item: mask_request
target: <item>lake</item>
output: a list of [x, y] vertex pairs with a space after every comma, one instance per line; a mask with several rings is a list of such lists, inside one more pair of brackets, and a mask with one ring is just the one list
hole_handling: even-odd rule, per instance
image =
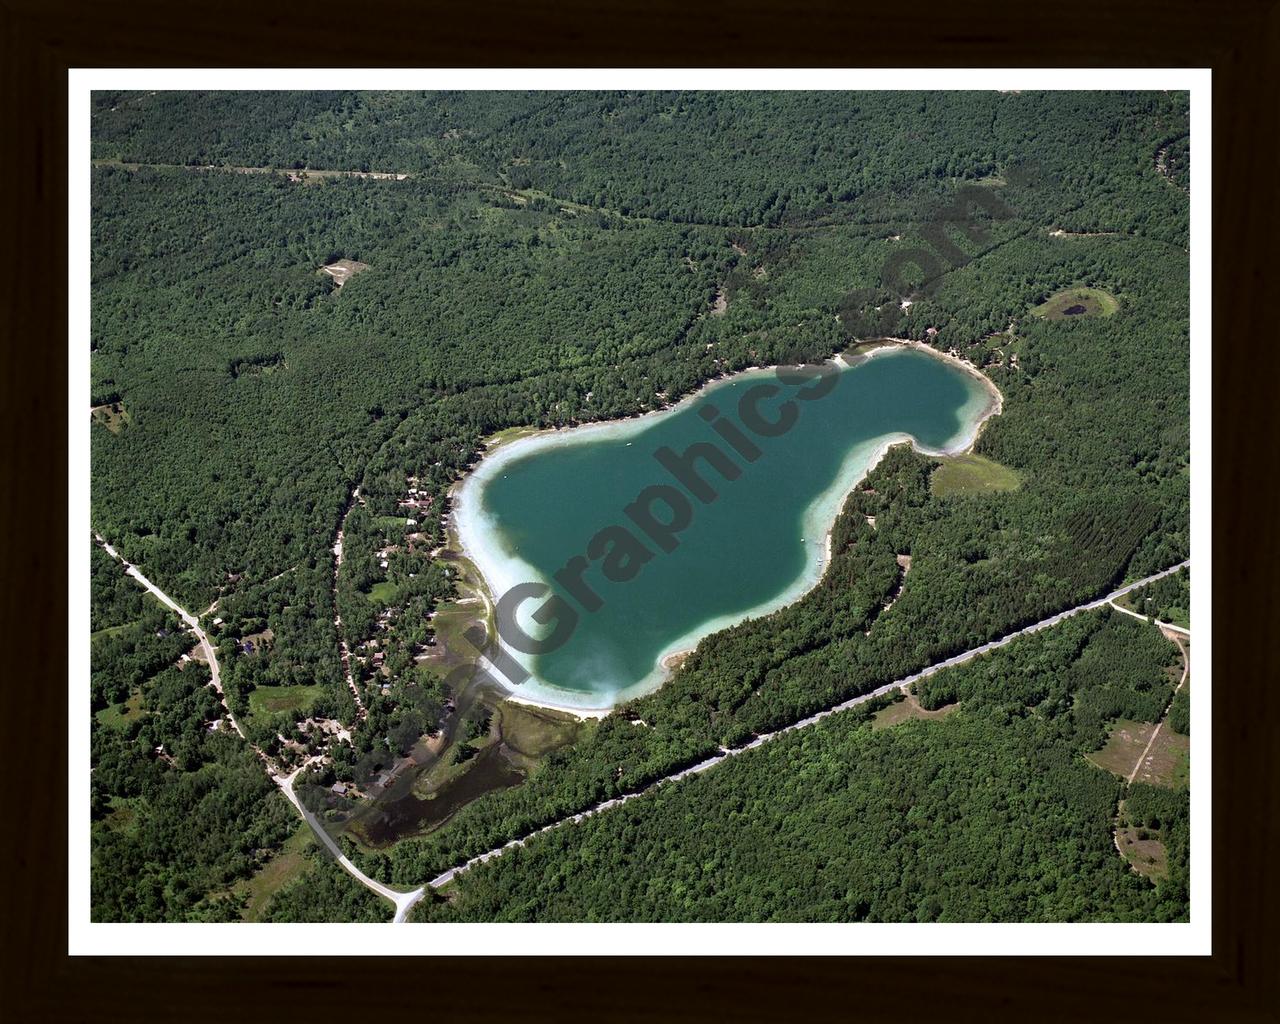
[[996, 403], [993, 389], [954, 361], [915, 348], [892, 347], [849, 361], [785, 370], [752, 370], [717, 381], [670, 409], [637, 418], [543, 433], [511, 443], [486, 456], [458, 488], [454, 520], [465, 551], [481, 571], [499, 609], [516, 608], [500, 631], [508, 678], [493, 672], [519, 699], [572, 710], [603, 710], [656, 688], [668, 674], [661, 661], [718, 629], [790, 604], [816, 584], [826, 564], [827, 535], [847, 495], [890, 444], [910, 439], [925, 452], [938, 453], [966, 448]]

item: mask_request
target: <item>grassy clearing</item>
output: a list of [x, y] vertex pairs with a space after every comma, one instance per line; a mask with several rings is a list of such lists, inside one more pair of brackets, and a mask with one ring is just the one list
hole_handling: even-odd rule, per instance
[[1120, 719], [1111, 725], [1108, 739], [1102, 749], [1085, 756], [1095, 765], [1126, 779], [1141, 755], [1156, 726], [1151, 723]]
[[930, 477], [931, 492], [937, 496], [947, 496], [961, 494], [977, 494], [1017, 490], [1021, 485], [1021, 476], [1013, 470], [999, 463], [976, 454], [967, 453], [945, 458]]
[[399, 602], [402, 587], [389, 581], [382, 581], [372, 586], [370, 590], [365, 596], [372, 603], [378, 603], [389, 606]]
[[960, 705], [956, 703], [932, 711], [922, 708], [914, 694], [908, 694], [905, 699], [899, 700], [877, 712], [872, 719], [872, 730], [880, 730], [913, 719], [931, 720], [945, 717], [957, 710]]
[[484, 441], [487, 452], [491, 452], [505, 445], [523, 438], [533, 436], [543, 432], [544, 428], [533, 426], [520, 426], [505, 429], [488, 436]]
[[463, 638], [463, 634], [474, 624], [483, 621], [482, 606], [462, 606], [452, 603], [440, 605], [432, 621], [432, 628], [436, 637], [436, 645], [430, 649], [422, 663], [443, 677], [460, 664], [474, 660], [475, 652]]
[[476, 759], [474, 755], [460, 762], [455, 762], [453, 758], [454, 749], [458, 746], [481, 750], [489, 743], [488, 737], [481, 737], [474, 741], [463, 741], [460, 736], [456, 744], [445, 749], [442, 756], [425, 771], [420, 773], [413, 781], [411, 790], [414, 795], [423, 799], [436, 799], [441, 790], [468, 772], [474, 765]]
[[283, 712], [307, 712], [323, 692], [323, 687], [319, 684], [261, 687], [250, 692], [249, 697], [250, 716], [272, 715]]
[[1095, 288], [1079, 286], [1060, 291], [1030, 311], [1033, 315], [1052, 320], [1059, 320], [1098, 316], [1104, 317], [1113, 315], [1119, 308], [1119, 301], [1108, 292]]
[[1162, 879], [1168, 874], [1167, 852], [1158, 830], [1130, 827], [1118, 827], [1116, 833], [1116, 840], [1122, 856], [1138, 873], [1154, 881]]
[[1176, 789], [1187, 788], [1190, 778], [1190, 739], [1173, 731], [1166, 722], [1153, 744], [1142, 766], [1136, 775], [1134, 781]]
[[133, 692], [125, 703], [109, 706], [96, 713], [96, 719], [101, 725], [111, 728], [123, 729], [127, 724], [142, 717], [145, 713], [142, 709], [142, 695], [140, 690]]
[[113, 433], [118, 433], [131, 422], [131, 416], [121, 403], [117, 402], [112, 404], [95, 407], [90, 411], [93, 422], [100, 423]]
[[99, 639], [111, 637], [127, 631], [137, 626], [139, 619], [129, 622], [92, 632], [90, 636], [91, 643]]
[[252, 876], [236, 883], [232, 890], [235, 895], [244, 897], [246, 902], [242, 912], [242, 919], [251, 922], [259, 922], [271, 897], [306, 872], [309, 867], [306, 851], [313, 846], [311, 831], [305, 824], [299, 823], [297, 830], [283, 845], [278, 853]]
[[499, 707], [496, 716], [500, 735], [507, 746], [514, 751], [529, 758], [540, 758], [554, 750], [575, 742], [586, 723], [570, 715], [548, 709], [533, 707], [506, 700]]
[[141, 798], [132, 798], [112, 797], [109, 802], [110, 810], [96, 826], [106, 831], [131, 833], [136, 831], [139, 823], [138, 818], [137, 805], [141, 803]]

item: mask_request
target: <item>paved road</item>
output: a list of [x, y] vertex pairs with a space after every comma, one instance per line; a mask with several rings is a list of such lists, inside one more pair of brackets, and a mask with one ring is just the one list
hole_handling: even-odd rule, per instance
[[146, 577], [141, 572], [137, 567], [127, 562], [121, 554], [100, 535], [95, 533], [96, 538], [103, 549], [125, 567], [126, 574], [132, 577], [164, 605], [177, 613], [196, 635], [203, 650], [211, 673], [211, 685], [221, 698], [226, 716], [239, 735], [248, 741], [244, 731], [226, 704], [220, 677], [220, 670], [215, 651], [207, 635], [200, 626], [197, 618], [183, 609]]
[[1190, 559], [1116, 590], [1099, 599], [1066, 610], [993, 641], [929, 666], [918, 672], [851, 699], [770, 733], [760, 735], [744, 746], [731, 749], [721, 748], [719, 753], [693, 766], [667, 776], [642, 790], [603, 802], [577, 814], [567, 817], [471, 859], [459, 866], [449, 869], [427, 883], [432, 888], [443, 886], [474, 866], [498, 856], [510, 849], [521, 846], [535, 836], [566, 824], [578, 822], [648, 793], [665, 784], [706, 771], [728, 759], [760, 746], [779, 736], [810, 726], [827, 717], [907, 686], [946, 668], [961, 664], [1006, 645], [1019, 638], [1053, 626], [1079, 613], [1099, 608], [1132, 591], [1178, 571], [1190, 564]]
[[[559, 820], [469, 860], [440, 874], [423, 886], [406, 893], [391, 889], [366, 875], [353, 864], [318, 821], [300, 802], [293, 790], [293, 782], [301, 768], [286, 776], [270, 774], [319, 839], [334, 855], [345, 870], [372, 891], [394, 903], [396, 911], [393, 921], [400, 924], [429, 888], [439, 888], [476, 865], [492, 859], [542, 833], [571, 823], [575, 823], [652, 792], [658, 787], [708, 770], [728, 759], [758, 747], [779, 736], [810, 726], [827, 717], [911, 684], [946, 668], [962, 664], [1023, 637], [1055, 625], [1074, 615], [1109, 604], [1121, 612], [1113, 603], [1119, 597], [1189, 566], [1190, 559], [1114, 591], [1101, 598], [1064, 611], [990, 642], [929, 666], [922, 670], [772, 732], [758, 736], [746, 745], [732, 749], [722, 748], [712, 757], [661, 779], [644, 789], [602, 802], [584, 811]], [[221, 693], [216, 656], [197, 619], [181, 608], [124, 559], [99, 535], [94, 534], [108, 554], [124, 563], [127, 572], [168, 607], [178, 613], [197, 634], [209, 660], [214, 686]], [[239, 724], [230, 718], [239, 733], [244, 736]]]
[[300, 802], [293, 790], [293, 783], [301, 767], [288, 776], [279, 776], [269, 758], [255, 745], [251, 743], [226, 704], [220, 680], [220, 671], [215, 650], [195, 617], [182, 608], [125, 559], [100, 535], [95, 533], [95, 537], [104, 550], [124, 566], [126, 572], [164, 605], [174, 611], [192, 628], [204, 650], [212, 677], [211, 684], [221, 697], [225, 714], [239, 734], [264, 763], [269, 775], [299, 812], [316, 836], [334, 855], [342, 867], [358, 881], [377, 894], [391, 901], [396, 907], [393, 923], [403, 922], [414, 904], [423, 896], [425, 886], [408, 893], [398, 892], [368, 877], [353, 864], [314, 816]]
[[273, 779], [323, 844], [328, 848], [342, 867], [358, 881], [372, 891], [392, 902], [396, 908], [393, 924], [403, 922], [413, 906], [424, 895], [425, 886], [406, 893], [392, 889], [366, 875], [349, 859], [316, 818], [300, 801], [293, 789], [293, 782], [304, 767], [298, 767], [289, 776], [272, 775]]

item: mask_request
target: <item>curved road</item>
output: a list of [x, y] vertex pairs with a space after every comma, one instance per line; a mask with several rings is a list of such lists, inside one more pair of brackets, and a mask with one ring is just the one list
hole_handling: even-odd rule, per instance
[[1189, 638], [1191, 634], [1190, 630], [1171, 623], [1153, 619], [1117, 604], [1111, 601], [1112, 607], [1117, 611], [1135, 618], [1145, 623], [1154, 625]]
[[[198, 618], [187, 612], [141, 573], [137, 567], [127, 562], [122, 555], [99, 534], [95, 533], [95, 537], [103, 549], [125, 567], [126, 574], [133, 578], [164, 605], [178, 614], [183, 621], [190, 627], [197, 637], [206, 657], [211, 674], [211, 685], [221, 698], [226, 715], [238, 734], [247, 741], [247, 737], [226, 703], [220, 679], [220, 671], [213, 646], [199, 624]], [[260, 758], [265, 756], [258, 750]]]
[[415, 903], [424, 895], [425, 885], [407, 893], [394, 890], [367, 876], [349, 859], [316, 818], [300, 801], [293, 789], [293, 784], [297, 775], [303, 770], [305, 766], [295, 769], [289, 776], [272, 775], [273, 779], [319, 839], [329, 850], [344, 869], [362, 884], [379, 895], [391, 901], [396, 907], [393, 923], [402, 923]]
[[651, 792], [660, 786], [705, 771], [730, 758], [757, 747], [781, 735], [810, 726], [828, 716], [856, 706], [895, 690], [904, 688], [943, 669], [961, 664], [1008, 644], [1019, 638], [1053, 626], [1079, 613], [1099, 608], [1132, 591], [1176, 572], [1190, 565], [1190, 559], [1118, 589], [1098, 599], [1061, 612], [995, 640], [929, 666], [918, 672], [880, 687], [770, 733], [760, 735], [746, 745], [731, 749], [721, 748], [719, 753], [693, 766], [667, 776], [644, 789], [605, 801], [577, 814], [567, 817], [471, 859], [442, 873], [428, 883], [431, 888], [443, 886], [472, 867], [498, 856], [512, 848], [523, 846], [528, 839], [565, 824], [577, 822]]
[[278, 774], [270, 759], [255, 744], [251, 743], [226, 703], [220, 680], [220, 671], [215, 651], [205, 632], [201, 628], [197, 618], [186, 611], [148, 579], [99, 534], [95, 533], [95, 538], [103, 549], [125, 567], [125, 571], [163, 604], [178, 614], [195, 633], [205, 653], [211, 673], [211, 685], [219, 695], [226, 715], [238, 733], [263, 762], [271, 779], [279, 786], [286, 797], [295, 807], [316, 836], [335, 857], [340, 865], [359, 882], [395, 905], [394, 923], [403, 922], [412, 907], [424, 894], [425, 886], [408, 893], [403, 893], [390, 888], [364, 874], [350, 861], [312, 813], [304, 807], [293, 790], [293, 783], [302, 766], [286, 777]]
[[[593, 816], [654, 791], [660, 786], [709, 770], [723, 761], [760, 746], [776, 737], [807, 727], [827, 717], [907, 686], [946, 668], [959, 665], [1004, 646], [1021, 637], [1049, 628], [1075, 615], [1107, 605], [1126, 613], [1113, 603], [1117, 598], [1191, 565], [1189, 559], [1088, 602], [1078, 605], [980, 646], [931, 665], [918, 672], [882, 686], [755, 739], [740, 747], [723, 749], [703, 761], [665, 777], [640, 790], [614, 798], [535, 830], [527, 835], [508, 842], [444, 872], [411, 892], [398, 892], [365, 875], [344, 853], [311, 812], [302, 805], [292, 786], [302, 767], [287, 776], [278, 775], [267, 760], [269, 773], [318, 838], [347, 872], [364, 886], [395, 904], [394, 923], [401, 923], [428, 888], [439, 888], [473, 867], [523, 845], [536, 835]], [[207, 654], [213, 679], [212, 685], [222, 694], [215, 652], [197, 620], [156, 587], [98, 534], [94, 534], [102, 548], [125, 565], [127, 573], [181, 617], [194, 630]], [[245, 735], [227, 708], [227, 713], [240, 736]], [[1127, 612], [1144, 621], [1146, 617]], [[265, 755], [253, 747], [266, 762]]]

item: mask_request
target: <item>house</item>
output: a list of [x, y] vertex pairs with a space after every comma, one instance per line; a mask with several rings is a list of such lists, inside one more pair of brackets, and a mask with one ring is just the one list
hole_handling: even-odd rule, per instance
[[336, 782], [331, 788], [332, 792], [337, 795], [345, 795], [349, 789], [343, 782]]

